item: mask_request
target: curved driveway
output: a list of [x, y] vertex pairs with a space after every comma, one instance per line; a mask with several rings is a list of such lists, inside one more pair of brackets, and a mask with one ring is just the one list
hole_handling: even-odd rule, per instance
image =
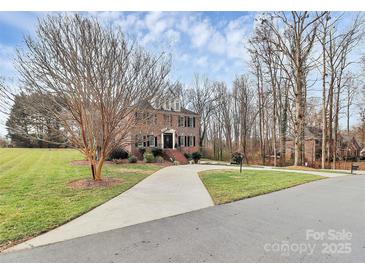
[[[216, 206], [153, 221], [113, 230], [26, 250], [0, 255], [0, 262], [365, 262], [365, 176], [358, 175], [325, 179], [314, 183], [306, 184], [260, 196], [223, 205]], [[338, 234], [336, 238], [330, 238], [329, 232]], [[288, 245], [290, 249], [284, 249]]]
[[[11, 248], [6, 251], [18, 250], [62, 241], [132, 225], [209, 207], [214, 205], [212, 199], [199, 178], [197, 173], [204, 170], [213, 169], [238, 168], [234, 167], [213, 165], [187, 165], [183, 166], [173, 166], [162, 169], [148, 177], [132, 188], [100, 206], [60, 227]], [[344, 174], [312, 172], [303, 171], [303, 173], [313, 173], [329, 177], [332, 176], [342, 176]]]

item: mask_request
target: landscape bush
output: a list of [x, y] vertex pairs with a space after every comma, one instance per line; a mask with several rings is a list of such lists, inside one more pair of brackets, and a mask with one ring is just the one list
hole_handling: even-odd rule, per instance
[[155, 158], [158, 156], [163, 156], [163, 150], [161, 148], [155, 147], [153, 148], [152, 148], [151, 152]]
[[199, 163], [197, 162], [201, 159], [202, 155], [200, 152], [196, 151], [197, 152], [193, 152], [191, 156], [195, 163]]
[[186, 152], [185, 151], [184, 155], [187, 160], [190, 160], [191, 158], [191, 154], [190, 154]]
[[143, 159], [143, 156], [146, 151], [146, 149], [142, 147], [141, 147], [137, 149], [139, 150], [138, 151], [139, 155], [138, 156], [140, 157], [138, 157], [140, 160]]
[[143, 158], [145, 163], [150, 163], [154, 162], [154, 157], [152, 153], [146, 153], [148, 152], [144, 153]]
[[129, 157], [128, 160], [129, 163], [137, 163], [137, 157], [133, 155]]
[[116, 160], [127, 159], [129, 155], [127, 151], [123, 148], [117, 148], [113, 149], [109, 155], [108, 154], [107, 160]]
[[155, 158], [155, 162], [158, 163], [163, 163], [164, 161], [163, 157], [161, 156], [156, 156]]

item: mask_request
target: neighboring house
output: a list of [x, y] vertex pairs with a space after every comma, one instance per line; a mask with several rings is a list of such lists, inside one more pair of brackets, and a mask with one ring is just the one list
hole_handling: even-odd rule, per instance
[[[304, 153], [305, 161], [308, 162], [312, 163], [319, 159], [320, 159], [321, 155], [322, 131], [320, 128], [314, 127], [309, 127], [309, 126], [305, 128], [304, 132], [305, 140], [304, 149]], [[294, 139], [292, 138], [288, 138], [286, 142], [286, 160], [294, 159]]]
[[[316, 161], [321, 159], [322, 149], [322, 129], [317, 127], [310, 127], [306, 127], [304, 132], [305, 140], [304, 149], [305, 161], [312, 164]], [[337, 148], [337, 158], [341, 160], [350, 159], [357, 159], [360, 155], [361, 147], [357, 141], [355, 137], [342, 135], [341, 133], [338, 133]], [[288, 139], [286, 143], [286, 161], [294, 158], [294, 139]]]
[[338, 139], [338, 143], [337, 154], [340, 159], [356, 159], [360, 157], [361, 147], [359, 143], [357, 141], [355, 137], [348, 136], [344, 136], [340, 134], [339, 133]]
[[131, 154], [137, 155], [139, 148], [158, 147], [167, 150], [176, 150], [190, 153], [198, 150], [199, 141], [200, 115], [182, 107], [178, 99], [171, 99], [159, 103], [154, 106], [147, 102], [142, 104], [140, 108], [141, 110], [135, 113], [135, 125], [129, 135], [129, 143], [126, 148]]

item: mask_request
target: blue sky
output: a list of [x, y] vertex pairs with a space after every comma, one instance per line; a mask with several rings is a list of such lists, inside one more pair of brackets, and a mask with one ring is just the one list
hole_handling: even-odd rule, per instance
[[[106, 24], [110, 24], [121, 27], [126, 34], [135, 39], [143, 46], [157, 53], [164, 51], [171, 52], [173, 64], [171, 76], [175, 79], [189, 84], [194, 73], [203, 73], [215, 80], [223, 80], [231, 83], [235, 75], [243, 73], [247, 67], [245, 62], [247, 58], [245, 46], [248, 37], [252, 30], [255, 13], [251, 12], [95, 12], [90, 12], [89, 15], [97, 17]], [[15, 52], [15, 48], [23, 46], [23, 36], [27, 34], [34, 35], [38, 17], [46, 16], [46, 12], [0, 12], [0, 75], [16, 78], [16, 73], [13, 67], [12, 62]]]

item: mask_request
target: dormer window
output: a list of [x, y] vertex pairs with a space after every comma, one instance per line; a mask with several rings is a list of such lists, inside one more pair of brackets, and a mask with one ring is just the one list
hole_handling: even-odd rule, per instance
[[179, 99], [165, 99], [161, 105], [164, 110], [171, 111], [175, 111], [179, 112], [181, 110], [181, 106], [180, 101]]

